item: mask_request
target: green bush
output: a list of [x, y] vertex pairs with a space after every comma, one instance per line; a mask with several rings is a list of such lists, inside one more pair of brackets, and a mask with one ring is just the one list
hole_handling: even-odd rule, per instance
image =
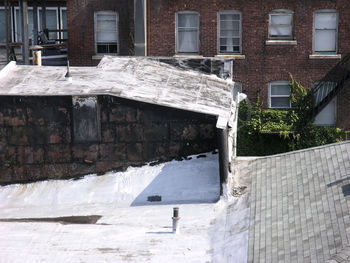
[[312, 109], [314, 101], [311, 92], [307, 92], [306, 89], [291, 76], [291, 96], [292, 108], [287, 110], [272, 109], [262, 110], [262, 104], [259, 100], [251, 106], [245, 101], [240, 104], [239, 111], [239, 129], [237, 137], [237, 156], [262, 156], [281, 153], [296, 150], [328, 144], [342, 141], [344, 137], [344, 131], [338, 128], [330, 127], [316, 126], [313, 121], [305, 125], [308, 121], [308, 113]]

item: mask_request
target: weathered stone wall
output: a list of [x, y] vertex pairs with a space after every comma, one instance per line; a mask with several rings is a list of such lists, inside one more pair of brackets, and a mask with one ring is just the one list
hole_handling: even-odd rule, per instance
[[0, 184], [33, 181], [47, 179], [55, 179], [75, 177], [91, 173], [102, 173], [106, 171], [123, 169], [131, 165], [139, 165], [152, 161], [164, 161], [189, 155], [213, 150], [217, 148], [216, 132], [216, 118], [209, 116], [158, 106], [130, 101], [108, 96], [98, 96], [99, 114], [101, 137], [99, 141], [74, 143], [73, 128], [72, 97], [0, 97]]

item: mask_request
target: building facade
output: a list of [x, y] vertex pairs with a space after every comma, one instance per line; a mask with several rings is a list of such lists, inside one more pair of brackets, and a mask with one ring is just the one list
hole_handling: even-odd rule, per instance
[[[243, 90], [251, 101], [256, 101], [259, 97], [265, 108], [291, 108], [289, 86], [290, 74], [306, 88], [310, 88], [323, 78], [350, 50], [350, 38], [348, 37], [350, 25], [350, 2], [346, 0], [315, 0], [311, 1], [293, 0], [288, 1], [282, 0], [249, 1], [237, 0], [233, 1], [225, 0], [189, 1], [185, 0], [173, 1], [150, 0], [147, 11], [147, 52], [148, 56], [215, 57], [234, 58], [233, 80], [242, 83]], [[316, 118], [316, 123], [323, 125], [336, 125], [343, 128], [350, 129], [347, 111], [350, 95], [349, 88], [341, 91]]]
[[128, 0], [115, 1], [109, 0], [89, 0], [83, 1], [77, 0], [67, 1], [69, 42], [68, 46], [69, 52], [69, 60], [72, 65], [81, 65], [86, 66], [97, 65], [103, 55], [108, 54], [127, 56], [133, 54], [134, 47], [132, 5], [132, 1]]

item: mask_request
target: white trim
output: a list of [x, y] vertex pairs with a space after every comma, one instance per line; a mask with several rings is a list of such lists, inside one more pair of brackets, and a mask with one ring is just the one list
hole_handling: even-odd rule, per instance
[[219, 55], [215, 55], [215, 57], [222, 58], [229, 58], [238, 59], [242, 60], [240, 59], [245, 59], [246, 57], [245, 55], [241, 54], [217, 54]]
[[342, 55], [340, 54], [326, 54], [319, 53], [315, 54], [311, 54], [309, 55], [309, 59], [341, 59]]
[[[243, 15], [241, 11], [239, 10], [222, 10], [224, 11], [219, 11], [217, 15], [217, 51], [219, 55], [226, 55], [224, 54], [231, 55], [240, 55], [242, 54], [243, 44], [242, 40], [243, 34], [242, 27]], [[220, 29], [221, 24], [220, 15], [222, 14], [236, 14], [240, 15], [239, 24], [239, 52], [221, 52], [220, 49], [220, 43], [221, 35], [220, 37], [221, 27]]]
[[265, 42], [266, 45], [297, 45], [297, 41], [295, 40], [280, 40], [270, 39]]
[[[94, 12], [94, 40], [95, 50], [95, 54], [100, 55], [107, 55], [105, 54], [118, 55], [120, 52], [119, 33], [119, 14], [118, 12], [109, 10], [110, 11], [98, 11]], [[116, 19], [116, 25], [117, 47], [117, 53], [98, 53], [97, 50], [97, 16], [100, 15], [115, 15]]]
[[[269, 19], [268, 34], [268, 38], [272, 40], [293, 40], [293, 36], [294, 16], [294, 11], [286, 9], [274, 9], [276, 10], [272, 10], [269, 14]], [[286, 16], [290, 16], [291, 18], [291, 25], [290, 23], [291, 31], [291, 35], [289, 36], [271, 36], [270, 31], [271, 33], [271, 16], [274, 16], [272, 15]]]
[[[200, 13], [196, 11], [190, 11], [184, 10], [186, 11], [180, 11], [175, 13], [175, 54], [183, 54], [196, 55], [200, 53]], [[179, 44], [178, 41], [179, 41], [178, 34], [179, 36], [178, 29], [178, 16], [180, 15], [184, 15], [186, 14], [191, 14], [196, 15], [198, 16], [197, 33], [197, 51], [191, 52], [187, 52], [179, 51], [179, 47], [178, 49]]]
[[[59, 8], [60, 16], [60, 26], [62, 31], [64, 28], [63, 24], [62, 11], [66, 11], [66, 15], [67, 13], [67, 8], [65, 7], [61, 7]], [[68, 36], [68, 31], [66, 32], [61, 32], [61, 39], [64, 39], [64, 33], [67, 33]], [[68, 29], [68, 21], [67, 22], [67, 28], [65, 29]], [[67, 19], [68, 20], [68, 16]]]
[[[291, 108], [291, 104], [290, 95], [272, 95], [271, 92], [271, 87], [275, 85], [286, 85], [290, 86], [290, 82], [288, 81], [271, 81], [273, 82], [269, 82], [269, 108], [276, 109], [286, 109]], [[273, 97], [280, 98], [289, 98], [289, 107], [272, 107], [271, 104], [271, 98], [275, 98]]]
[[[313, 14], [313, 53], [316, 54], [337, 54], [338, 50], [338, 41], [339, 23], [339, 14], [337, 10], [335, 9], [318, 9], [320, 10], [315, 10]], [[336, 23], [337, 23], [335, 31], [335, 51], [316, 51], [315, 48], [315, 44], [316, 30], [315, 26], [316, 18], [316, 14], [320, 14], [318, 13], [325, 13], [336, 14]]]

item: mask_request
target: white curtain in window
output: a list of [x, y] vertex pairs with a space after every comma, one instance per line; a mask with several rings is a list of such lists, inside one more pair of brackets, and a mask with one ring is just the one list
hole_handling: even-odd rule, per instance
[[337, 13], [333, 12], [335, 13], [316, 13], [315, 16], [315, 40], [314, 38], [315, 46], [315, 51], [326, 52], [335, 52], [337, 48], [336, 49], [337, 27]]
[[289, 15], [271, 15], [270, 28], [270, 35], [273, 36], [291, 36], [292, 34], [292, 16], [288, 14]]
[[196, 14], [178, 14], [178, 51], [181, 52], [198, 52], [198, 48], [199, 16]]
[[336, 123], [336, 103], [337, 99], [335, 98], [316, 116], [315, 120], [315, 124], [321, 126], [334, 126]]
[[333, 30], [316, 30], [315, 35], [315, 50], [318, 51], [325, 51], [323, 52], [332, 51], [336, 51], [336, 32]]
[[117, 42], [117, 28], [116, 15], [114, 14], [98, 14], [97, 17], [97, 24], [96, 28], [97, 32], [97, 42]]

